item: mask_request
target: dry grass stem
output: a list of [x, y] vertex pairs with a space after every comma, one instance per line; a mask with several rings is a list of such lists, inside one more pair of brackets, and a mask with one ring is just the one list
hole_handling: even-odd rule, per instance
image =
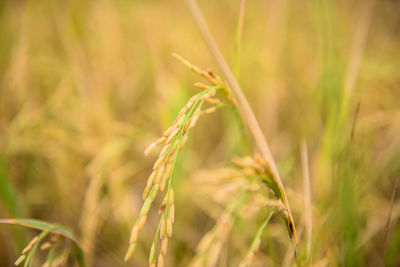
[[287, 210], [288, 216], [287, 225], [290, 236], [292, 238], [298, 243], [294, 221], [282, 182], [276, 165], [271, 153], [268, 145], [256, 118], [245, 96], [228, 65], [223, 57], [211, 35], [206, 22], [195, 0], [185, 0], [194, 20], [200, 31], [209, 49], [216, 60], [231, 89], [237, 105], [244, 122], [248, 127], [254, 139], [257, 148], [267, 162], [272, 174], [272, 178], [277, 185], [279, 189], [283, 203]]

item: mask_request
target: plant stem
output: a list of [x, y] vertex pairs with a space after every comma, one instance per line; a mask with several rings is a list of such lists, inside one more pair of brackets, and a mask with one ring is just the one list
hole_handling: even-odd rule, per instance
[[268, 145], [252, 109], [232, 72], [221, 53], [216, 43], [213, 39], [209, 30], [206, 22], [195, 0], [185, 0], [186, 3], [196, 24], [200, 31], [211, 53], [217, 62], [231, 89], [240, 113], [244, 122], [247, 126], [255, 142], [257, 149], [265, 159], [270, 167], [273, 180], [278, 186], [281, 192], [282, 197], [282, 201], [288, 213], [288, 228], [291, 236], [295, 241], [297, 245], [298, 241], [294, 222], [283, 185], [275, 162], [273, 158]]

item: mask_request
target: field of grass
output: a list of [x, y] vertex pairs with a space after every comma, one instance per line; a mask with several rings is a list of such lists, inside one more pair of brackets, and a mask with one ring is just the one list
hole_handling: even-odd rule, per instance
[[[199, 9], [195, 9], [194, 0], [148, 1], [108, 0], [22, 0], [18, 1], [0, 1], [0, 266], [12, 266], [16, 261], [21, 266], [222, 266], [400, 266], [400, 62], [400, 2], [395, 0], [336, 0], [198, 1]], [[226, 69], [218, 56], [208, 49], [207, 36], [214, 39], [230, 69]], [[209, 29], [204, 41], [196, 12], [201, 10]], [[150, 153], [143, 153], [154, 141], [160, 144]], [[246, 106], [240, 91], [248, 99], [250, 111]]]

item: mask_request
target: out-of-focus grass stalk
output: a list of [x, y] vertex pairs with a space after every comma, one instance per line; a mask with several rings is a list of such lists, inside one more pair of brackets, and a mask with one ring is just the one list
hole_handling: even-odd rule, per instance
[[246, 256], [243, 261], [239, 264], [239, 267], [246, 267], [251, 266], [251, 262], [255, 254], [259, 249], [261, 242], [261, 240], [262, 234], [269, 221], [273, 215], [274, 213], [274, 211], [272, 211], [258, 230], [252, 242], [249, 250], [246, 255]]
[[386, 226], [384, 230], [384, 236], [383, 243], [384, 241], [383, 256], [386, 261], [387, 248], [388, 242], [388, 235], [390, 228], [391, 222], [392, 220], [393, 208], [397, 193], [399, 191], [399, 187], [400, 177], [399, 175], [394, 185], [392, 194], [391, 199]]
[[240, 70], [241, 58], [241, 50], [242, 38], [243, 30], [244, 18], [245, 10], [246, 0], [241, 0], [240, 8], [239, 12], [237, 28], [236, 29], [236, 39], [235, 46], [236, 50], [235, 57], [235, 76], [238, 81], [239, 79]]
[[229, 85], [236, 101], [236, 104], [242, 117], [243, 121], [247, 126], [255, 142], [257, 149], [265, 159], [271, 169], [272, 178], [277, 185], [281, 193], [282, 202], [287, 210], [288, 220], [288, 230], [290, 234], [290, 237], [294, 239], [296, 244], [298, 243], [294, 221], [282, 182], [275, 162], [273, 158], [268, 145], [252, 109], [247, 100], [243, 92], [215, 42], [212, 37], [205, 20], [195, 0], [185, 0], [188, 7], [191, 12], [192, 16], [198, 27], [211, 53], [217, 62]]
[[304, 139], [301, 144], [301, 156], [302, 166], [304, 185], [304, 208], [305, 206], [304, 213], [305, 223], [306, 239], [307, 253], [306, 259], [307, 265], [311, 266], [312, 260], [311, 254], [312, 242], [312, 211], [311, 192], [309, 167], [308, 154], [307, 144]]

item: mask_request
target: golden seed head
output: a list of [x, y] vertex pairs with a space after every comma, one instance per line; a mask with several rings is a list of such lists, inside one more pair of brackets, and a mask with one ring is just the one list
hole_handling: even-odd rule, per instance
[[161, 156], [165, 157], [165, 156], [167, 152], [170, 147], [169, 145], [165, 145], [161, 151], [159, 156]]
[[181, 110], [178, 115], [176, 119], [174, 121], [172, 126], [172, 130], [173, 130], [180, 127], [180, 126], [185, 118], [184, 113], [188, 110], [187, 103]]
[[217, 77], [215, 73], [214, 73], [212, 69], [208, 69], [207, 72], [212, 78], [216, 79]]
[[204, 94], [201, 98], [201, 100], [205, 101], [207, 99], [211, 96], [210, 93], [211, 92]]
[[166, 237], [165, 236], [162, 240], [161, 247], [161, 254], [166, 255], [167, 251], [168, 242], [168, 238]]
[[136, 225], [132, 228], [130, 238], [130, 244], [132, 244], [136, 242], [137, 241], [138, 233], [139, 230], [138, 225]]
[[176, 137], [179, 132], [180, 128], [175, 128], [171, 133], [166, 141], [167, 144], [171, 143], [172, 140]]
[[157, 173], [157, 169], [156, 171], [153, 171], [149, 177], [147, 181], [146, 186], [143, 192], [142, 196], [143, 200], [145, 200], [151, 188], [155, 177]]
[[138, 230], [141, 230], [143, 227], [147, 219], [147, 214], [145, 214], [142, 216], [141, 217], [137, 225], [138, 226]]
[[23, 262], [25, 259], [26, 255], [22, 255], [15, 261], [14, 265], [16, 266]]
[[170, 204], [173, 204], [174, 200], [174, 190], [171, 186], [171, 188], [169, 192], [169, 199], [168, 200]]
[[163, 191], [165, 187], [168, 180], [169, 176], [168, 176], [164, 174], [164, 176], [162, 178], [160, 185], [160, 190]]
[[150, 252], [149, 259], [149, 265], [150, 265], [156, 262], [156, 242], [153, 241]]
[[176, 151], [177, 150], [173, 150], [169, 155], [168, 159], [166, 160], [166, 164], [171, 163], [174, 157], [175, 157]]
[[164, 265], [164, 257], [161, 253], [158, 258], [157, 265], [157, 267], [163, 267]]
[[155, 148], [157, 146], [156, 142], [151, 143], [145, 150], [144, 153], [145, 157], [146, 156], [152, 152]]
[[164, 166], [163, 164], [162, 166], [158, 168], [154, 181], [154, 183], [156, 183], [160, 182], [161, 179], [164, 172], [165, 167]]
[[165, 142], [167, 139], [165, 136], [162, 136], [162, 137], [156, 140], [156, 144], [159, 145]]
[[213, 105], [217, 105], [221, 103], [221, 101], [219, 99], [215, 98], [209, 98], [205, 100], [206, 102]]
[[182, 131], [182, 135], [183, 137], [186, 133], [186, 132], [190, 125], [190, 122], [187, 122]]
[[51, 247], [52, 244], [50, 242], [47, 242], [43, 243], [40, 247], [41, 250], [46, 250]]
[[60, 238], [60, 235], [52, 235], [50, 239], [52, 242], [56, 242], [56, 241], [60, 240], [61, 236]]
[[171, 218], [173, 224], [174, 221], [175, 209], [175, 207], [173, 203], [170, 207], [169, 212], [169, 218]]
[[162, 164], [165, 158], [165, 156], [161, 155], [160, 154], [159, 158], [158, 158], [153, 166], [153, 170], [155, 170], [159, 168]]
[[135, 249], [136, 245], [136, 243], [134, 243], [130, 245], [128, 249], [128, 250], [125, 255], [124, 260], [126, 262], [130, 259]]
[[160, 224], [160, 239], [161, 239], [166, 236], [166, 220], [163, 218], [162, 217]]
[[266, 162], [259, 153], [255, 153], [254, 156], [254, 158], [255, 162], [261, 166], [265, 167], [266, 166], [267, 166]]
[[167, 218], [167, 233], [168, 237], [171, 237], [172, 235], [172, 222], [171, 218]]
[[170, 176], [173, 168], [173, 164], [171, 163], [169, 163], [166, 168], [165, 174], [168, 178]]
[[206, 114], [210, 114], [216, 111], [217, 109], [217, 107], [213, 107], [209, 108], [204, 111]]
[[192, 107], [192, 106], [194, 103], [197, 97], [198, 96], [195, 96], [191, 97], [185, 106], [187, 110], [191, 107]]
[[167, 205], [167, 202], [165, 197], [161, 205], [159, 212], [159, 214], [163, 213]]
[[174, 127], [170, 126], [163, 134], [164, 137], [168, 137], [172, 131], [173, 131]]
[[210, 87], [202, 83], [198, 82], [197, 82], [193, 84], [195, 85], [194, 86], [200, 89], [205, 90], [209, 88]]
[[37, 242], [38, 238], [36, 235], [23, 250], [22, 253], [23, 254], [27, 253], [33, 246], [36, 242]]
[[256, 173], [254, 169], [249, 167], [245, 167], [243, 170], [243, 173], [247, 176], [252, 176], [256, 175]]
[[150, 192], [149, 197], [151, 200], [151, 202], [154, 201], [154, 200], [157, 195], [159, 187], [159, 184], [154, 184]]
[[200, 110], [197, 110], [195, 114], [194, 114], [192, 119], [190, 123], [190, 126], [188, 127], [192, 128], [194, 127], [201, 113], [200, 114]]

